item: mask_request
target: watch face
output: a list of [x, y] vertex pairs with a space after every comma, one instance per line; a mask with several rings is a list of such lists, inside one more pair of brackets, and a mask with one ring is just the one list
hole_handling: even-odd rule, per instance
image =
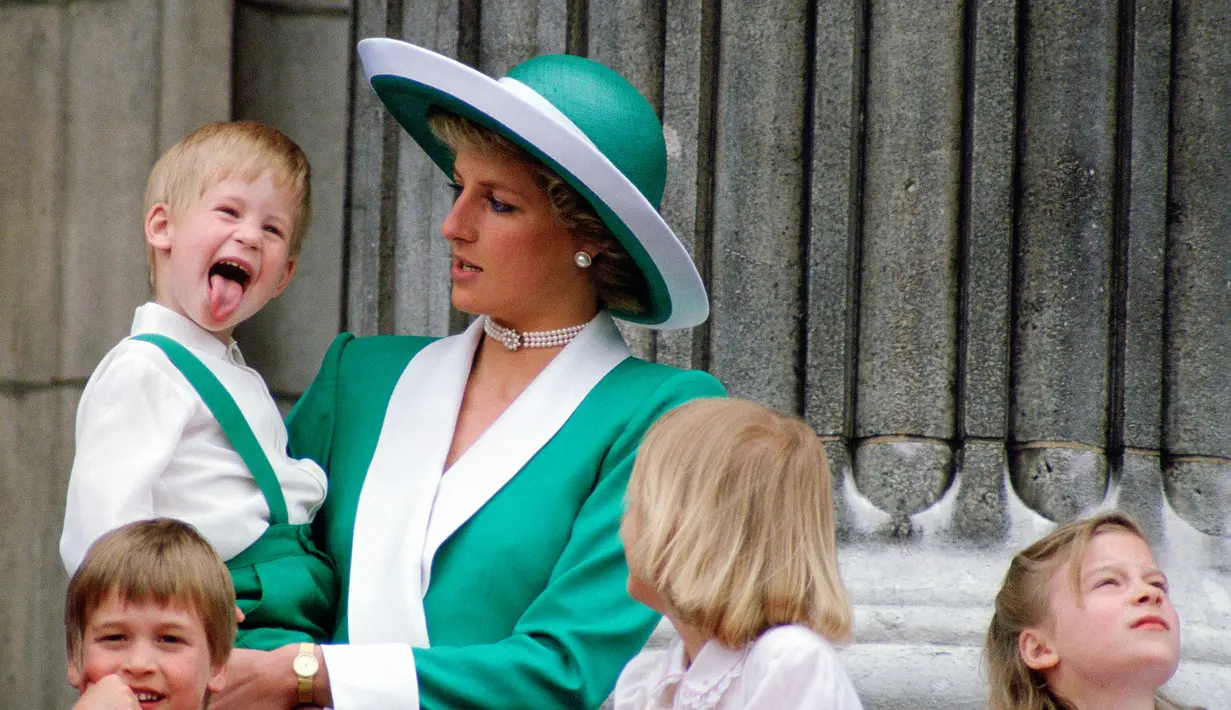
[[297, 655], [293, 661], [293, 669], [296, 674], [300, 676], [314, 676], [318, 669], [318, 662], [314, 655]]

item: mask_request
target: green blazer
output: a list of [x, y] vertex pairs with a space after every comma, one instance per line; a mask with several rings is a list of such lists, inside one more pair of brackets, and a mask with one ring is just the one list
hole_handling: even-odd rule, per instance
[[626, 595], [627, 571], [618, 534], [623, 495], [638, 444], [648, 427], [667, 410], [693, 398], [725, 394], [712, 376], [632, 359], [611, 320], [602, 313], [443, 476], [441, 472], [478, 335], [476, 328], [442, 341], [392, 335], [357, 339], [344, 333], [334, 342], [316, 379], [287, 421], [293, 455], [315, 458], [330, 474], [330, 493], [315, 525], [319, 544], [336, 563], [342, 584], [335, 639], [350, 643], [324, 649], [336, 708], [592, 708], [604, 702], [625, 662], [641, 648], [659, 617]]

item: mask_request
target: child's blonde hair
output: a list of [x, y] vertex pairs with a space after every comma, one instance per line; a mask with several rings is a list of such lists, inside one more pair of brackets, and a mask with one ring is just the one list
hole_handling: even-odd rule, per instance
[[1069, 581], [1080, 598], [1080, 568], [1092, 538], [1104, 532], [1124, 532], [1149, 542], [1135, 521], [1123, 512], [1111, 511], [1063, 525], [1020, 552], [1013, 558], [995, 602], [995, 609], [985, 641], [985, 660], [988, 666], [990, 691], [989, 703], [991, 710], [1065, 710], [1072, 707], [1050, 690], [1042, 673], [1029, 668], [1020, 656], [1019, 637], [1026, 629], [1043, 624], [1048, 616], [1052, 577], [1062, 565], [1068, 565]]
[[[310, 167], [307, 157], [296, 143], [277, 129], [254, 121], [210, 122], [184, 137], [162, 155], [152, 169], [146, 188], [144, 207], [145, 214], [156, 204], [166, 204], [173, 215], [181, 214], [211, 186], [234, 175], [246, 181], [253, 181], [268, 171], [275, 185], [290, 190], [296, 210], [288, 242], [290, 256], [297, 256], [302, 246], [302, 238], [309, 225], [311, 213]], [[154, 269], [153, 249], [148, 247], [152, 280]]]
[[64, 614], [68, 660], [79, 669], [84, 663], [84, 632], [92, 615], [114, 592], [123, 603], [154, 603], [160, 606], [187, 606], [198, 614], [204, 626], [212, 666], [221, 667], [229, 659], [236, 634], [236, 600], [229, 572], [209, 543], [188, 523], [167, 518], [131, 522], [105, 534], [92, 545], [68, 585]]
[[675, 617], [733, 649], [752, 641], [767, 629], [782, 624], [802, 624], [834, 642], [847, 639], [851, 631], [851, 607], [837, 567], [830, 474], [823, 446], [807, 423], [752, 402], [735, 399], [703, 399], [690, 402], [664, 415], [647, 433], [638, 452], [626, 495], [632, 533], [627, 553], [631, 572], [653, 587]]

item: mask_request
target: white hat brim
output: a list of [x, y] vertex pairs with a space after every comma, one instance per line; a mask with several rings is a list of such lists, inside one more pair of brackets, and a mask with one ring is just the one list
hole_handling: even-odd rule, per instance
[[[690, 256], [662, 217], [635, 185], [557, 109], [527, 86], [510, 79], [495, 80], [455, 60], [417, 46], [385, 37], [360, 40], [358, 50], [367, 78], [390, 77], [410, 82], [399, 89], [420, 94], [449, 110], [463, 109], [467, 118], [475, 118], [529, 150], [585, 195], [612, 229], [648, 279], [652, 301], [668, 300], [664, 310], [661, 303], [647, 318], [614, 313], [617, 317], [658, 329], [684, 328], [698, 325], [708, 317], [709, 307], [704, 284]], [[444, 170], [451, 171], [451, 164], [442, 164], [441, 152], [425, 144], [426, 131], [410, 132]]]

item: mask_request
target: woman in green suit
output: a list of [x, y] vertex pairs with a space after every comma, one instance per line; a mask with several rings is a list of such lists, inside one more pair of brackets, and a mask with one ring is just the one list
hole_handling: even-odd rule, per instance
[[663, 412], [692, 398], [724, 394], [713, 377], [631, 358], [612, 316], [656, 328], [696, 326], [709, 315], [704, 287], [688, 255], [657, 211], [665, 180], [666, 154], [660, 123], [644, 98], [618, 74], [588, 59], [559, 55], [529, 59], [498, 82], [433, 52], [390, 39], [361, 41], [358, 49], [371, 84], [396, 119], [451, 179], [457, 199], [441, 230], [452, 249], [452, 304], [478, 317], [464, 333], [446, 338], [338, 336], [318, 376], [289, 417], [292, 451], [319, 461], [330, 474], [330, 492], [315, 526], [321, 547], [334, 558], [342, 584], [334, 644], [237, 653], [215, 708], [288, 708], [301, 701], [345, 710], [403, 708], [593, 708], [603, 703], [625, 662], [644, 644], [658, 617], [626, 596], [627, 574], [618, 532], [624, 490], [641, 435]]

